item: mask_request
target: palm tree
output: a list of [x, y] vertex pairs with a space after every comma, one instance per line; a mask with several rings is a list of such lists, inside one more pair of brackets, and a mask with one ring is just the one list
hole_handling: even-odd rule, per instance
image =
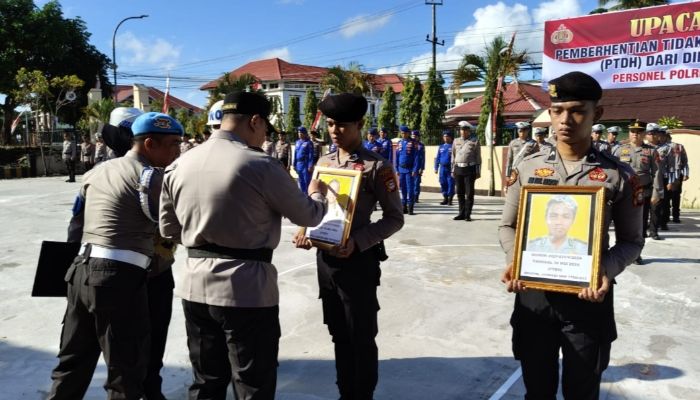
[[[453, 74], [451, 87], [457, 91], [462, 84], [471, 81], [484, 81], [485, 91], [477, 131], [480, 137], [484, 136], [484, 131], [493, 102], [498, 83], [499, 77], [517, 77], [520, 65], [526, 63], [528, 59], [526, 52], [507, 52], [509, 45], [503, 37], [497, 35], [486, 48], [483, 56], [472, 54], [465, 54], [458, 68]], [[501, 115], [503, 102], [499, 101], [500, 106], [497, 112], [497, 124], [503, 124]], [[501, 138], [497, 137], [495, 141], [499, 142]], [[498, 96], [503, 96], [501, 91]]]
[[347, 69], [339, 65], [329, 68], [326, 74], [322, 79], [321, 84], [322, 88], [329, 88], [335, 93], [347, 93], [364, 94], [372, 91], [373, 76], [362, 71], [362, 66], [356, 62], [350, 62]]
[[245, 90], [254, 92], [265, 93], [258, 88], [255, 88], [255, 84], [260, 81], [255, 75], [248, 73], [244, 73], [238, 76], [227, 73], [219, 80], [216, 88], [213, 89], [209, 98], [210, 104], [206, 105], [208, 109], [215, 102], [224, 98], [226, 94], [235, 90]]
[[104, 98], [90, 104], [83, 109], [84, 115], [100, 122], [107, 123], [109, 122], [110, 115], [112, 111], [115, 107], [115, 104], [112, 98]]
[[608, 9], [603, 7], [611, 1], [607, 0], [599, 0], [598, 3], [600, 7], [592, 11], [591, 14], [596, 13], [601, 13], [609, 11], [624, 10], [642, 8], [654, 6], [665, 5], [669, 4], [671, 2], [668, 0], [618, 0], [618, 3]]

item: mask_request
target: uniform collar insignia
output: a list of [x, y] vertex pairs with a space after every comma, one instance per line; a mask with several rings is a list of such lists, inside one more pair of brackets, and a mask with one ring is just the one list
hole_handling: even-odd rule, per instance
[[556, 159], [557, 151], [556, 153], [556, 148], [553, 147], [548, 156], [547, 161], [552, 162], [554, 162]]

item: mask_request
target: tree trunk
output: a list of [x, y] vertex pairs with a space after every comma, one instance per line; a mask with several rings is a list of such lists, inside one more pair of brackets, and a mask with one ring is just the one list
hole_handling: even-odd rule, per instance
[[13, 111], [14, 112], [15, 105], [10, 96], [5, 97], [5, 102], [2, 106], [4, 115], [5, 116], [4, 121], [2, 128], [2, 133], [0, 137], [0, 143], [3, 145], [9, 145], [11, 142], [11, 128], [12, 122], [14, 119]]

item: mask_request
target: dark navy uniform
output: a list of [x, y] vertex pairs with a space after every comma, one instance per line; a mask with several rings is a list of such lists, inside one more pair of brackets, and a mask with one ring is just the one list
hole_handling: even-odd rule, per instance
[[[455, 191], [454, 179], [451, 173], [451, 165], [452, 143], [443, 143], [438, 147], [437, 154], [434, 161], [434, 169], [437, 174], [439, 171], [439, 181], [441, 188], [441, 192], [444, 199], [442, 203], [444, 205], [452, 202]], [[447, 132], [442, 135], [451, 137], [451, 133]]]
[[411, 138], [407, 139], [401, 139], [398, 145], [396, 158], [397, 162], [397, 168], [399, 175], [399, 179], [403, 208], [409, 207], [409, 208], [413, 207], [415, 190], [413, 177], [417, 174], [418, 170], [417, 153], [415, 146], [415, 142]]
[[297, 140], [295, 144], [294, 161], [294, 167], [298, 177], [299, 186], [303, 193], [307, 194], [307, 190], [311, 177], [311, 173], [314, 163], [314, 152], [313, 143], [306, 137], [302, 139]]

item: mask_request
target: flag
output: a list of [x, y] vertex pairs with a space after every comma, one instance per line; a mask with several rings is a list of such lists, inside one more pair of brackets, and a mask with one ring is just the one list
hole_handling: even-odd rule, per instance
[[166, 79], [166, 90], [164, 95], [162, 113], [166, 114], [168, 113], [169, 105], [169, 96], [170, 84], [170, 80], [169, 75]]
[[[320, 124], [322, 114], [320, 110], [317, 110], [317, 112], [313, 122], [310, 128], [310, 130], [317, 130]], [[322, 102], [326, 97], [330, 95], [331, 89], [329, 88], [324, 91], [321, 100]]]
[[10, 134], [11, 134], [15, 131], [19, 124], [21, 116], [23, 115], [24, 111], [22, 111], [13, 121], [11, 125], [11, 129]]

